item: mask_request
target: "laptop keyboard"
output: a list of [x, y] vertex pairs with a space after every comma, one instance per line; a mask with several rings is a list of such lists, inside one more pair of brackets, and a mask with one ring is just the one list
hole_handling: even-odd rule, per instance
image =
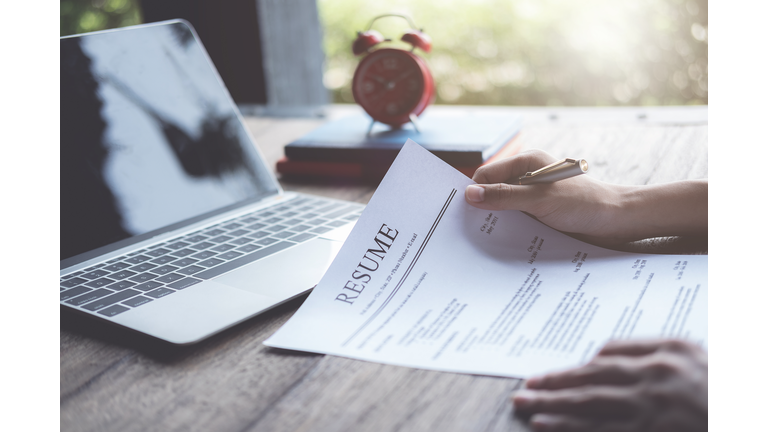
[[302, 197], [232, 219], [193, 233], [149, 247], [62, 277], [60, 281], [60, 302], [65, 304], [111, 317], [174, 293], [280, 251], [356, 220], [363, 209], [364, 205]]

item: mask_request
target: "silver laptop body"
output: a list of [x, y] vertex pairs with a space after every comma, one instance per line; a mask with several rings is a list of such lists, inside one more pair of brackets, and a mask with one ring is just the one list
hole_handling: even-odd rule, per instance
[[192, 344], [308, 291], [319, 281], [362, 211], [360, 204], [283, 192], [249, 134], [236, 107], [193, 29], [184, 21], [176, 20], [61, 38], [61, 210], [60, 306], [117, 324], [175, 344]]

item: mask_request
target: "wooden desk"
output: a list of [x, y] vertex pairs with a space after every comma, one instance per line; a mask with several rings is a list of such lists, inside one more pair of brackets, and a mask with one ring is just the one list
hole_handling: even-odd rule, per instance
[[[304, 300], [304, 296], [191, 347], [176, 348], [121, 329], [62, 313], [60, 343], [60, 424], [63, 431], [491, 431], [528, 430], [524, 423], [513, 415], [509, 396], [521, 383], [515, 379], [455, 374], [369, 363], [343, 358], [270, 349], [261, 343], [291, 317]], [[523, 113], [527, 119], [520, 138], [525, 148], [541, 148], [557, 156], [585, 157], [591, 163], [590, 175], [613, 183], [646, 184], [707, 177], [707, 108], [491, 108]], [[246, 118], [246, 122], [271, 166], [282, 156], [282, 146], [322, 123], [324, 119]], [[285, 189], [367, 203], [375, 189], [373, 185], [316, 185], [284, 182]], [[631, 243], [621, 249], [657, 253], [707, 253], [706, 239], [670, 238]], [[329, 110], [329, 119], [354, 111], [356, 107], [338, 106]], [[453, 109], [449, 107], [433, 107], [429, 109]]]

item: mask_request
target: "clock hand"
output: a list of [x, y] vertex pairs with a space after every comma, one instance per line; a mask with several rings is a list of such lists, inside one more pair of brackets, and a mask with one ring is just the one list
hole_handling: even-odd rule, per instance
[[413, 72], [414, 74], [414, 70], [409, 70], [411, 71], [406, 72], [395, 78], [392, 82], [393, 84], [398, 82], [406, 78], [412, 74]]

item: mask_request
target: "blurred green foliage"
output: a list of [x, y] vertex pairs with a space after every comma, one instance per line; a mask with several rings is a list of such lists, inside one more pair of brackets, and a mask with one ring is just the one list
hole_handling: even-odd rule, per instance
[[[579, 106], [708, 104], [708, 12], [706, 0], [393, 0], [385, 2], [370, 0], [317, 0], [324, 33], [323, 44], [327, 59], [324, 83], [332, 92], [334, 102], [352, 103], [351, 78], [360, 59], [352, 56], [351, 47], [357, 31], [366, 30], [374, 17], [388, 13], [406, 14], [433, 39], [433, 51], [428, 54], [416, 51], [426, 59], [435, 78], [437, 89], [437, 103], [477, 105], [554, 105]], [[139, 0], [61, 0], [61, 35], [65, 35], [137, 24], [142, 21]], [[373, 28], [395, 41], [384, 45], [410, 49], [398, 39], [409, 26], [405, 20], [392, 17], [377, 20]]]
[[60, 35], [62, 36], [140, 24], [142, 19], [138, 0], [60, 0]]
[[[417, 51], [429, 64], [437, 85], [437, 103], [492, 105], [563, 105], [570, 106], [707, 104], [707, 0], [393, 0], [386, 2], [367, 0], [318, 0], [321, 19], [325, 29], [324, 46], [328, 63], [324, 80], [337, 102], [352, 102], [350, 81], [359, 60], [351, 54], [351, 45], [358, 31], [366, 30], [374, 17], [387, 13], [406, 14], [433, 39], [433, 51], [429, 54]], [[396, 42], [409, 26], [404, 19], [383, 17], [372, 27]]]

